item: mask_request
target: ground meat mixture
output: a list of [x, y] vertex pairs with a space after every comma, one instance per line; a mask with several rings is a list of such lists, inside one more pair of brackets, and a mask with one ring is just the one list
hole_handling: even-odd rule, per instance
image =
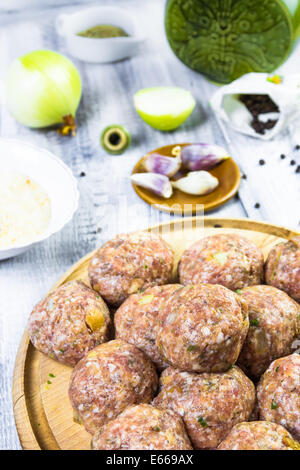
[[300, 445], [295, 441], [285, 428], [280, 425], [271, 422], [263, 421], [257, 421], [253, 422], [244, 422], [236, 425], [218, 447], [219, 450], [300, 450]]
[[144, 232], [120, 235], [104, 244], [93, 256], [89, 266], [89, 276], [92, 287], [102, 295], [105, 300], [111, 304], [120, 305], [129, 295], [156, 285], [162, 285], [168, 283], [171, 279], [174, 261], [174, 255], [170, 246], [160, 237], [155, 234]]
[[264, 260], [262, 252], [254, 243], [247, 239], [233, 234], [218, 234], [220, 235], [209, 236], [201, 239], [185, 251], [182, 256], [179, 265], [179, 269], [180, 283], [184, 285], [204, 283], [220, 284], [232, 290], [236, 290], [251, 285], [261, 284], [263, 281], [263, 266]]
[[90, 350], [96, 346], [108, 340], [110, 325], [111, 321], [109, 311], [105, 303], [100, 296], [100, 295], [79, 281], [72, 281], [62, 285], [38, 303], [34, 308], [30, 316], [28, 327], [30, 337], [33, 344], [37, 349], [52, 358], [57, 360], [62, 363], [73, 366]]
[[285, 243], [279, 243], [271, 250], [266, 261], [265, 268], [265, 275], [267, 284], [274, 286], [284, 291], [294, 299], [300, 303], [300, 236], [298, 236]]
[[188, 437], [182, 420], [177, 414], [170, 410], [161, 410], [145, 403], [140, 405], [128, 407], [115, 419], [111, 421], [98, 430], [92, 441], [92, 448], [96, 450], [191, 450], [192, 447]]
[[170, 284], [163, 286], [157, 286], [150, 288], [139, 294], [131, 294], [116, 312], [114, 318], [116, 337], [120, 338], [134, 345], [143, 351], [155, 364], [160, 370], [168, 366], [163, 360], [156, 345], [156, 337], [158, 325], [158, 315], [164, 304], [171, 294], [181, 287], [179, 284]]
[[258, 421], [259, 419], [259, 413], [257, 397], [255, 397], [255, 401], [254, 406], [251, 413], [249, 420], [250, 421]]
[[241, 296], [220, 285], [200, 284], [194, 286], [189, 285], [175, 291], [169, 298], [159, 315], [159, 324], [156, 341], [160, 353], [165, 361], [181, 370], [203, 372], [220, 372], [225, 371], [236, 362], [247, 333], [249, 324], [247, 312], [244, 308]]
[[157, 387], [157, 375], [154, 367], [145, 354], [134, 346], [120, 340], [114, 340], [99, 346], [90, 352], [77, 364], [72, 373], [69, 390], [69, 397], [78, 421], [83, 423], [87, 431], [92, 434], [99, 428], [122, 412], [128, 405], [151, 402]]
[[250, 326], [239, 358], [238, 363], [247, 375], [257, 378], [264, 372], [273, 360], [290, 354], [294, 351], [293, 346], [295, 340], [300, 333], [300, 306], [284, 292], [274, 287], [264, 285], [247, 287], [241, 291], [242, 298], [247, 303]]
[[184, 372], [168, 367], [161, 375], [161, 390], [158, 396], [153, 401], [154, 406], [171, 409], [181, 416], [185, 424], [189, 436], [195, 448], [200, 449], [209, 449], [216, 448], [221, 441], [229, 432], [235, 424], [249, 419], [255, 400], [255, 389], [253, 384], [238, 367], [234, 366], [226, 373], [204, 373], [200, 374]]
[[259, 407], [260, 419], [277, 423], [285, 427], [293, 436], [296, 440], [300, 441], [300, 355], [295, 353], [291, 355], [275, 360], [269, 367], [262, 377], [257, 389], [257, 394]]

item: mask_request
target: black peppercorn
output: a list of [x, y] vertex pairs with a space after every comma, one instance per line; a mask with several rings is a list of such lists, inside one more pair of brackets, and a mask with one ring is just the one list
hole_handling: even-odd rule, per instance
[[291, 167], [292, 166], [296, 164], [296, 161], [295, 160], [291, 160], [290, 163]]
[[286, 155], [285, 154], [281, 154], [280, 157], [281, 159], [285, 159], [286, 157]]
[[261, 159], [260, 161], [259, 159], [259, 163], [260, 165], [264, 165], [265, 164], [265, 160]]
[[300, 165], [298, 165], [295, 171], [296, 173], [300, 173]]
[[257, 209], [260, 208], [260, 204], [258, 203], [257, 203], [253, 206]]
[[247, 179], [247, 175], [245, 174], [243, 174], [242, 177], [242, 179], [246, 180]]
[[300, 149], [300, 145], [296, 145], [295, 148], [295, 150], [299, 150]]
[[86, 173], [82, 171], [79, 176], [82, 177], [86, 176]]
[[242, 94], [239, 97], [240, 101], [245, 105], [248, 110], [252, 115], [253, 118], [251, 122], [251, 126], [257, 133], [261, 134], [265, 134], [265, 131], [273, 128], [277, 124], [277, 119], [269, 119], [265, 122], [259, 120], [259, 115], [267, 113], [274, 112], [278, 113], [279, 109], [277, 105], [272, 100], [268, 95]]

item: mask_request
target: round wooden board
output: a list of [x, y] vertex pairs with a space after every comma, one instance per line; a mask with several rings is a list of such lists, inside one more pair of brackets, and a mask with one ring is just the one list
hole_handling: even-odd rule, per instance
[[[228, 158], [212, 169], [208, 171], [219, 180], [219, 185], [214, 191], [209, 194], [201, 196], [190, 195], [175, 188], [172, 195], [169, 199], [165, 199], [156, 195], [150, 191], [142, 187], [132, 184], [135, 191], [141, 199], [147, 203], [164, 212], [180, 215], [194, 215], [199, 213], [199, 205], [203, 205], [204, 212], [206, 212], [220, 206], [229, 200], [237, 193], [241, 179], [239, 167], [232, 158]], [[173, 148], [178, 145], [184, 147], [191, 144], [185, 143], [169, 145], [151, 151], [147, 155], [158, 153], [166, 156], [170, 156]], [[143, 156], [136, 164], [131, 174], [144, 173], [143, 162], [146, 156]], [[179, 174], [182, 177], [186, 175], [187, 171], [180, 170]]]
[[[90, 437], [83, 427], [73, 421], [73, 414], [68, 398], [68, 385], [71, 372], [71, 368], [60, 364], [35, 350], [29, 340], [27, 332], [25, 332], [21, 342], [16, 360], [13, 387], [13, 403], [16, 424], [21, 444], [24, 449], [44, 449], [49, 450], [90, 449]], [[149, 228], [148, 231], [160, 233], [167, 242], [173, 247], [176, 257], [176, 265], [184, 249], [195, 241], [206, 235], [217, 233], [236, 233], [251, 239], [261, 248], [266, 256], [273, 245], [297, 235], [296, 233], [285, 228], [247, 219], [222, 219], [205, 217], [203, 218], [188, 218], [176, 220], [172, 222]], [[52, 289], [70, 280], [81, 279], [88, 284], [87, 269], [91, 257], [93, 253], [89, 253], [67, 271]], [[174, 270], [174, 281], [176, 277], [176, 270]], [[48, 375], [53, 373], [54, 379]]]

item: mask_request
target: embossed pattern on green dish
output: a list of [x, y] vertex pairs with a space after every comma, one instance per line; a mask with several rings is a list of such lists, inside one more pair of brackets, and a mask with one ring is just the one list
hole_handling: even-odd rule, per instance
[[165, 22], [166, 33], [170, 45], [173, 51], [182, 62], [191, 68], [205, 75], [212, 80], [221, 83], [228, 83], [246, 73], [253, 72], [270, 72], [277, 68], [287, 57], [292, 47], [294, 34], [292, 21], [292, 17], [284, 3], [280, 0], [168, 0], [166, 7]]

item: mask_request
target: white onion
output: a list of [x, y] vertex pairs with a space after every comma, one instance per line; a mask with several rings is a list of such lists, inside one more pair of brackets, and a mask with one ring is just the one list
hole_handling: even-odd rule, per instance
[[66, 124], [62, 133], [66, 134], [75, 129], [75, 123], [74, 119], [81, 97], [81, 81], [79, 73], [73, 63], [60, 54], [49, 50], [38, 50], [27, 54], [17, 59], [10, 65], [5, 82], [5, 98], [8, 109], [13, 116], [21, 123], [26, 126], [36, 128], [47, 127], [52, 125], [61, 123]]

